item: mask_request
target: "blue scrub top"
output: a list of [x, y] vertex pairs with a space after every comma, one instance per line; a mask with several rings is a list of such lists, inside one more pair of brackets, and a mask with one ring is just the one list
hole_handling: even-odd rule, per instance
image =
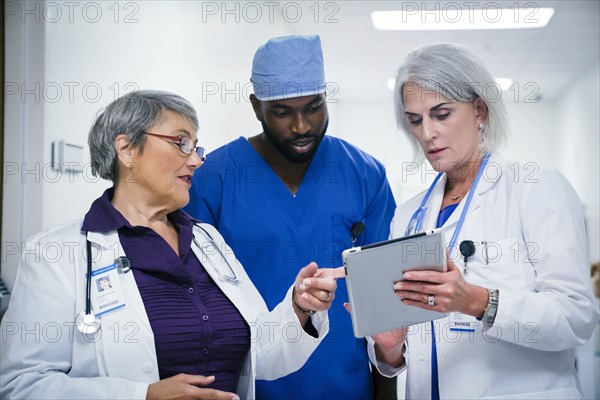
[[[388, 239], [390, 223], [395, 209], [395, 203], [382, 165], [372, 157], [342, 140], [326, 136], [319, 147], [295, 196], [291, 192], [245, 138], [240, 138], [220, 148], [209, 155], [204, 165], [194, 174], [190, 204], [184, 209], [193, 216], [216, 227], [228, 243], [271, 309], [281, 302], [300, 269], [311, 261], [316, 261], [319, 267], [334, 268], [342, 265], [341, 252], [351, 246], [351, 226], [360, 221], [366, 226], [355, 245], [362, 245]], [[371, 373], [364, 339], [354, 339], [350, 315], [343, 309], [343, 303], [348, 301], [345, 280], [339, 278], [337, 292], [330, 311], [330, 332], [302, 369], [297, 372], [275, 381], [256, 381], [258, 399], [363, 399], [372, 398]], [[290, 330], [290, 339], [297, 335]]]

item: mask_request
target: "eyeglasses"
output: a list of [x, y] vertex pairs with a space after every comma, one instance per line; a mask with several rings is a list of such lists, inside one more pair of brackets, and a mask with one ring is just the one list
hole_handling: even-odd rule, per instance
[[152, 133], [146, 132], [142, 132], [145, 134], [162, 138], [170, 141], [178, 146], [180, 151], [186, 155], [191, 155], [195, 150], [198, 155], [202, 161], [205, 161], [205, 148], [200, 146], [196, 146], [192, 139], [186, 136], [171, 136]]

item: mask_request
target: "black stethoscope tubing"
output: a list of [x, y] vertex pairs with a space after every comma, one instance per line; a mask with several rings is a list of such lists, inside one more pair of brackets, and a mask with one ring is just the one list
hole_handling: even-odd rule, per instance
[[[87, 239], [88, 232], [86, 232], [86, 247], [87, 263], [86, 286], [85, 316], [92, 315], [91, 306], [91, 294], [92, 272], [92, 261], [91, 242]], [[232, 275], [232, 276], [223, 275], [223, 279], [227, 282], [236, 285], [240, 283], [233, 269], [219, 248], [210, 234], [203, 228], [197, 224], [194, 224], [198, 227], [206, 234], [212, 245], [217, 251], [221, 257], [225, 260]], [[204, 252], [202, 248], [194, 237], [193, 240], [194, 244], [200, 248], [200, 250]], [[209, 261], [215, 270], [221, 275], [223, 274], [214, 266], [209, 258]], [[127, 272], [123, 270], [119, 267], [119, 272]]]
[[86, 286], [86, 297], [85, 314], [90, 316], [91, 312], [91, 291], [92, 269], [91, 244], [87, 237], [87, 231], [86, 234], [86, 243], [87, 263]]

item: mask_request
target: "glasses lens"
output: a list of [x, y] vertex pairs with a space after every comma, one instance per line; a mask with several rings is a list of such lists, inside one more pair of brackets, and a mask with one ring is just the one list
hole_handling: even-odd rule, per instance
[[198, 146], [196, 149], [196, 151], [198, 155], [201, 159], [204, 159], [205, 153], [205, 149], [202, 147]]
[[195, 145], [191, 138], [190, 138], [186, 136], [182, 136], [181, 138], [181, 142], [179, 144], [180, 149], [183, 153], [188, 155], [192, 153]]

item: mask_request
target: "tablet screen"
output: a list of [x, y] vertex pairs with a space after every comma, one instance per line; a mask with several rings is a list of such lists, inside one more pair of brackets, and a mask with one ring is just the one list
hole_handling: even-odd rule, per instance
[[446, 271], [445, 248], [444, 234], [437, 230], [406, 237], [345, 250], [342, 255], [346, 272], [347, 288], [352, 310], [352, 320], [355, 337], [362, 337], [444, 317], [448, 314], [406, 305], [396, 296], [393, 287], [395, 282], [401, 280], [404, 272], [410, 270], [427, 270]]

